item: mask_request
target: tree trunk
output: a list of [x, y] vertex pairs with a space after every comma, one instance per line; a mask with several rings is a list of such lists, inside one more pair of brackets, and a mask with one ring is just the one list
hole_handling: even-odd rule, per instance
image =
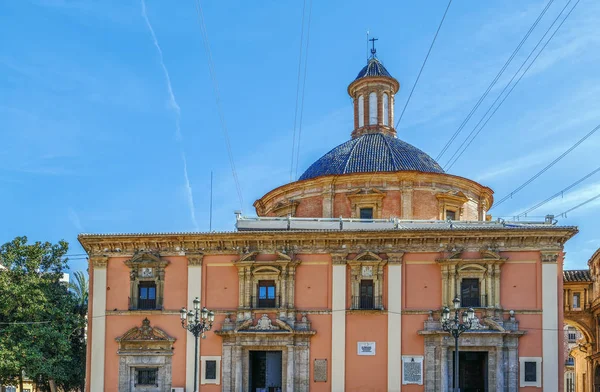
[[19, 391], [22, 392], [23, 390], [23, 372], [22, 369], [19, 375]]
[[49, 379], [49, 382], [50, 392], [57, 392], [57, 390], [55, 380], [51, 379]]

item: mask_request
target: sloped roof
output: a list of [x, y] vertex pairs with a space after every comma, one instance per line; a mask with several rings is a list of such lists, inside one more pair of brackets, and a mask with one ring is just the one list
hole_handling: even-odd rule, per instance
[[563, 273], [563, 281], [566, 282], [592, 282], [592, 278], [588, 269], [585, 270], [564, 270]]

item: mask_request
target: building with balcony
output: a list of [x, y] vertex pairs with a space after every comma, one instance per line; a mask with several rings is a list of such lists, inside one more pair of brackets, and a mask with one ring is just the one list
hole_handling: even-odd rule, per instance
[[[440, 312], [458, 296], [462, 309], [475, 308], [475, 327], [460, 337], [459, 385], [462, 391], [563, 391], [563, 244], [578, 232], [576, 227], [557, 226], [551, 217], [543, 222], [494, 221], [486, 214], [493, 203], [493, 190], [474, 181], [446, 173], [427, 153], [398, 139], [394, 125], [394, 98], [400, 86], [374, 54], [347, 89], [354, 104], [354, 126], [349, 139], [309, 166], [299, 180], [273, 189], [255, 202], [256, 217], [237, 216], [235, 232], [200, 233], [81, 234], [78, 239], [89, 255], [90, 291], [87, 391], [170, 391], [175, 387], [193, 391], [194, 362], [198, 359], [201, 391], [449, 391], [453, 383], [453, 339], [441, 329]], [[214, 328], [201, 340], [199, 358], [195, 358], [193, 337], [180, 326], [179, 309], [191, 306], [195, 297], [216, 313]]]

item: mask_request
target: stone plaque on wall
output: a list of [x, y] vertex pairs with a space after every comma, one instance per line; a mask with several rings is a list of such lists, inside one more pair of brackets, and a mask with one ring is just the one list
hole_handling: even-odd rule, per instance
[[314, 381], [317, 382], [327, 382], [327, 359], [315, 359], [314, 362], [314, 366], [313, 370], [314, 374]]
[[423, 356], [402, 356], [402, 384], [414, 384], [423, 385]]

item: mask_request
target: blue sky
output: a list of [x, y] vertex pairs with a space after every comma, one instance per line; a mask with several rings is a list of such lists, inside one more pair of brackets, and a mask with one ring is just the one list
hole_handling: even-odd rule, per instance
[[[0, 226], [2, 243], [22, 234], [33, 240], [69, 240], [72, 255], [84, 252], [76, 241], [77, 233], [188, 231], [208, 231], [210, 172], [214, 173], [213, 230], [233, 230], [235, 210], [240, 207], [226, 149], [201, 32], [193, 0], [169, 1], [146, 0], [145, 9], [140, 1], [47, 0], [13, 1], [0, 4], [2, 47], [0, 58], [0, 201], [4, 225]], [[289, 182], [303, 1], [202, 2], [223, 113], [242, 192], [244, 214], [254, 215], [252, 203], [270, 189]], [[450, 173], [476, 180], [494, 189], [497, 201], [517, 187], [600, 123], [600, 72], [600, 2], [581, 0], [567, 21]], [[326, 151], [349, 139], [352, 128], [352, 106], [345, 89], [366, 62], [366, 31], [379, 38], [377, 55], [402, 86], [396, 97], [396, 116], [401, 112], [447, 3], [443, 1], [400, 2], [383, 0], [367, 7], [363, 1], [313, 1], [298, 175]], [[436, 157], [543, 9], [548, 1], [454, 1], [398, 130], [399, 137]], [[599, 165], [600, 132], [596, 133], [541, 177], [492, 212], [494, 216], [515, 215], [579, 179]], [[583, 268], [600, 243], [600, 203], [598, 199], [560, 219], [560, 224], [579, 225], [580, 233], [567, 244], [567, 268]], [[457, 140], [467, 136], [568, 0], [556, 0]], [[566, 194], [530, 214], [559, 213], [600, 193], [600, 172]], [[72, 259], [72, 270], [86, 269], [85, 260]], [[459, 144], [455, 142], [439, 162], [444, 165]]]

